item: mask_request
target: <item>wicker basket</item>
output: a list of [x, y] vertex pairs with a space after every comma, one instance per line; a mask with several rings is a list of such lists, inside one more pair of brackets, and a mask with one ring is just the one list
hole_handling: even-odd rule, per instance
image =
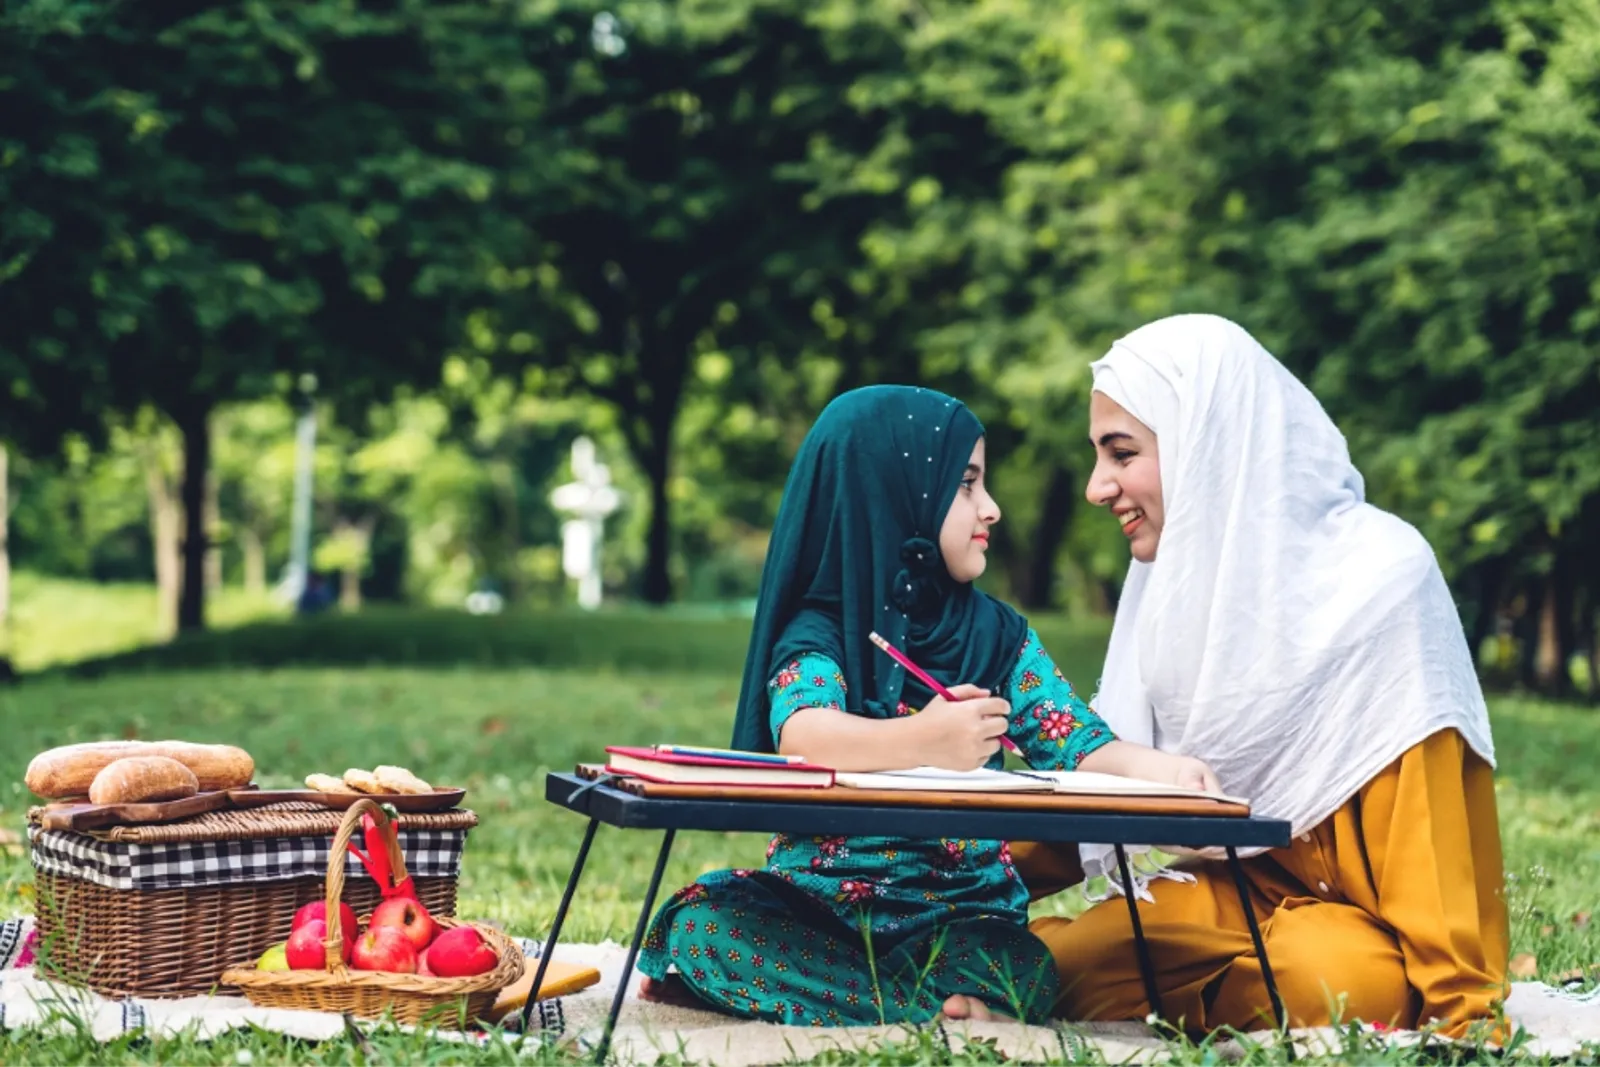
[[[105, 996], [178, 997], [207, 993], [217, 988], [224, 967], [233, 960], [258, 957], [266, 948], [286, 939], [296, 909], [325, 895], [323, 875], [268, 881], [249, 881], [230, 876], [220, 884], [168, 889], [113, 888], [57, 871], [35, 869], [35, 911], [40, 943], [40, 970], [54, 979], [85, 986]], [[287, 804], [275, 807], [213, 814], [178, 823], [127, 827], [84, 835], [80, 839], [103, 848], [195, 842], [197, 847], [220, 848], [248, 839], [326, 840], [336, 829], [339, 813], [311, 805]], [[456, 876], [418, 876], [413, 880], [420, 900], [435, 918], [454, 915], [457, 892]], [[477, 821], [470, 811], [403, 817], [404, 824], [442, 835], [461, 835]], [[344, 899], [359, 913], [373, 909], [381, 899], [376, 883], [362, 878], [347, 883]]]
[[[221, 976], [224, 984], [238, 987], [251, 1002], [264, 1007], [348, 1013], [367, 1018], [391, 1016], [400, 1023], [448, 1022], [463, 1015], [470, 1020], [485, 1016], [501, 990], [519, 980], [526, 964], [520, 948], [501, 932], [482, 924], [469, 924], [445, 917], [435, 918], [440, 928], [474, 925], [498, 957], [497, 966], [485, 974], [460, 978], [443, 978], [402, 973], [353, 970], [344, 964], [339, 948], [342, 938], [338, 906], [343, 894], [346, 847], [359, 826], [362, 814], [371, 812], [381, 825], [389, 824], [389, 816], [374, 802], [364, 799], [348, 808], [329, 855], [325, 894], [328, 928], [325, 942], [326, 970], [260, 971], [251, 962], [232, 966]], [[391, 848], [390, 860], [396, 881], [405, 879], [404, 861], [397, 848]]]

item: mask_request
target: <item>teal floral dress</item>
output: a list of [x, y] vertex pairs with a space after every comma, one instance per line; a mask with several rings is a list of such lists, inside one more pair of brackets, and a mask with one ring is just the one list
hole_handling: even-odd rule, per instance
[[[999, 1012], [1033, 1021], [1047, 1016], [1059, 993], [1055, 968], [1046, 947], [1026, 929], [1028, 896], [1003, 841], [964, 839], [919, 840], [877, 837], [797, 837], [781, 834], [770, 839], [765, 867], [714, 872], [677, 892], [656, 914], [637, 965], [643, 973], [660, 980], [674, 967], [686, 985], [708, 1004], [736, 1015], [789, 1024], [838, 1025], [926, 1021], [955, 993], [976, 996]], [[1032, 767], [1069, 770], [1114, 737], [1108, 727], [1079, 699], [1030, 628], [1004, 693], [1013, 710], [1008, 734]], [[831, 658], [806, 653], [784, 666], [769, 683], [772, 731], [775, 743], [787, 718], [805, 707], [846, 708], [845, 682]], [[902, 703], [896, 714], [915, 714]]]

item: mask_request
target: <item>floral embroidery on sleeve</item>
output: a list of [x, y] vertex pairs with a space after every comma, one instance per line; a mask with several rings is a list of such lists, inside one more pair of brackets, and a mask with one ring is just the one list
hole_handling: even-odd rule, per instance
[[1091, 753], [1115, 738], [1104, 723], [1079, 697], [1039, 640], [1036, 633], [1030, 629], [1009, 683], [1009, 695], [1013, 709], [1010, 736], [1022, 748], [1029, 763], [1041, 769], [1074, 769]]
[[771, 728], [774, 745], [778, 743], [783, 725], [795, 713], [805, 708], [819, 707], [845, 711], [847, 690], [841, 670], [831, 658], [817, 653], [804, 653], [778, 670], [768, 684]]

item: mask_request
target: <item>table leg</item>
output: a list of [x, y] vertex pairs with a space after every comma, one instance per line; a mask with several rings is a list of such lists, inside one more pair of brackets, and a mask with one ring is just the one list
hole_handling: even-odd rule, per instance
[[[1288, 1017], [1272, 970], [1260, 928], [1251, 903], [1248, 883], [1235, 847], [1227, 847], [1228, 861], [1267, 989], [1276, 1022], [1281, 1032], [1287, 1037], [1289, 1029]], [[1293, 1043], [1291, 1039], [1288, 1043], [1288, 1057], [1294, 1059]]]
[[1125, 897], [1129, 908], [1137, 955], [1150, 1012], [1159, 1018], [1164, 1018], [1164, 1012], [1148, 945], [1145, 939], [1135, 893], [1135, 886], [1125, 848], [1120, 844], [1115, 846]]
[[650, 920], [663, 874], [676, 833], [675, 829], [667, 829], [665, 833], [632, 940], [619, 981], [605, 1029], [596, 1051], [594, 1062], [599, 1065], [605, 1062], [612, 1036], [620, 1015], [637, 956]]
[[544, 948], [539, 960], [533, 983], [521, 1014], [523, 1034], [527, 1034], [529, 1021], [550, 962], [557, 939], [563, 925], [599, 824], [599, 820], [591, 818], [588, 824], [556, 913]]

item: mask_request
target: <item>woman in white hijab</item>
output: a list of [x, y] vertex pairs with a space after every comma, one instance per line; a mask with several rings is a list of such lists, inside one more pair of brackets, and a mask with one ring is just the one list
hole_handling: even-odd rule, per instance
[[[1450, 1035], [1494, 1031], [1506, 987], [1508, 931], [1488, 717], [1455, 607], [1429, 545], [1409, 524], [1368, 504], [1343, 437], [1309, 391], [1237, 324], [1215, 316], [1185, 315], [1156, 321], [1124, 337], [1095, 365], [1090, 434], [1098, 457], [1086, 496], [1117, 516], [1134, 556], [1116, 618], [1096, 709], [1120, 737], [1203, 760], [1215, 770], [1226, 793], [1251, 797], [1255, 813], [1292, 822], [1293, 845], [1250, 857], [1244, 863], [1274, 976], [1295, 1026], [1361, 1019], [1407, 1028], [1435, 1021]], [[1193, 1032], [1272, 1025], [1271, 1005], [1227, 864], [1202, 855], [1183, 864], [1194, 877], [1154, 878], [1141, 888], [1140, 911], [1165, 1016]], [[1045, 917], [1032, 925], [1056, 959], [1064, 992], [1057, 1014], [1076, 1019], [1140, 1019], [1149, 1012], [1125, 903], [1112, 899], [1072, 921]], [[1080, 856], [1050, 845], [1016, 845], [1017, 866], [1037, 898], [1107, 868], [1104, 846], [1084, 845]]]

